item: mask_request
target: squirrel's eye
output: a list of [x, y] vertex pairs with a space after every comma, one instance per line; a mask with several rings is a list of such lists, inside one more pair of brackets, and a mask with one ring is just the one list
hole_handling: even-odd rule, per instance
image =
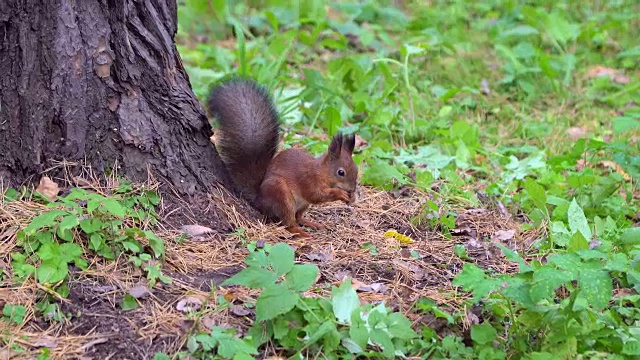
[[345, 175], [345, 170], [341, 168], [337, 170], [338, 177], [339, 176], [344, 177]]

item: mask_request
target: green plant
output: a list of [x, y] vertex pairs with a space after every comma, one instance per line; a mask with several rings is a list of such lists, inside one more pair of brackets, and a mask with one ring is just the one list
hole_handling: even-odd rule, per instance
[[[72, 263], [80, 269], [86, 269], [88, 265], [87, 260], [92, 253], [107, 259], [114, 259], [121, 254], [131, 254], [130, 260], [137, 266], [141, 266], [143, 260], [149, 262], [153, 256], [145, 252], [149, 249], [155, 257], [164, 257], [164, 242], [150, 231], [130, 226], [136, 223], [149, 222], [154, 223], [156, 219], [153, 207], [160, 200], [154, 192], [143, 190], [141, 194], [129, 194], [125, 186], [109, 197], [77, 188], [57, 201], [47, 204], [47, 210], [34, 217], [30, 222], [17, 236], [17, 243], [23, 251], [11, 253], [13, 271], [19, 280], [33, 274], [40, 283], [58, 286], [67, 278], [69, 271], [68, 264]], [[160, 267], [148, 265], [144, 268], [148, 271], [150, 283], [154, 283], [156, 279], [167, 280], [158, 273]]]
[[262, 290], [255, 304], [256, 321], [244, 339], [234, 337], [233, 332], [215, 328], [208, 334], [198, 334], [191, 337], [187, 346], [190, 354], [203, 358], [207, 358], [204, 354], [214, 349], [223, 357], [239, 356], [244, 358], [251, 354], [257, 354], [257, 348], [269, 341], [273, 341], [299, 356], [308, 352], [322, 351], [327, 357], [334, 358], [341, 354], [370, 355], [380, 354], [389, 357], [408, 353], [413, 340], [418, 336], [412, 329], [409, 320], [400, 313], [394, 313], [381, 302], [378, 306], [362, 305], [348, 278], [340, 287], [333, 287], [331, 299], [301, 296], [303, 292], [308, 291], [313, 285], [319, 272], [315, 265], [294, 263], [294, 252], [288, 244], [279, 243], [259, 251], [252, 252], [246, 259], [247, 267], [221, 285], [235, 284]]
[[9, 321], [19, 325], [23, 324], [26, 314], [26, 308], [21, 305], [5, 304], [2, 311], [3, 316], [3, 320]]

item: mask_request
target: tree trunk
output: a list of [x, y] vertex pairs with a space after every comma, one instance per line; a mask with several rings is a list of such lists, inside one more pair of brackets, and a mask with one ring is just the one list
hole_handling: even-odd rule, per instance
[[212, 131], [201, 105], [193, 93], [174, 42], [177, 26], [177, 8], [175, 0], [0, 0], [0, 186], [17, 186], [29, 180], [38, 180], [40, 172], [51, 168], [57, 161], [84, 162], [103, 175], [118, 166], [118, 173], [134, 181], [146, 181], [149, 171], [168, 180], [182, 195], [211, 190], [217, 180], [227, 184], [227, 176], [215, 148], [209, 139]]

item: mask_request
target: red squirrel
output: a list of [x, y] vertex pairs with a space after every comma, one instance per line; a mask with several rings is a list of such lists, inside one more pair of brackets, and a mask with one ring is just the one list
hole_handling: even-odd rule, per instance
[[279, 115], [267, 90], [252, 80], [235, 78], [212, 87], [207, 104], [208, 112], [218, 120], [215, 145], [236, 188], [264, 215], [270, 218], [280, 220], [288, 231], [302, 238], [311, 236], [298, 225], [314, 229], [324, 229], [322, 224], [305, 219], [303, 215], [310, 205], [334, 201], [342, 201], [349, 204], [355, 201], [358, 170], [352, 158], [356, 138], [352, 135], [336, 134], [332, 139], [327, 152], [317, 159], [302, 149], [288, 149], [278, 152], [280, 133]]

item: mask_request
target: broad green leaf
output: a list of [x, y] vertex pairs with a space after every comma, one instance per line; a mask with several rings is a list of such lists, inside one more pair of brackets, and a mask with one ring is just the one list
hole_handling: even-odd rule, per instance
[[60, 231], [65, 231], [70, 230], [77, 226], [79, 224], [79, 220], [77, 216], [72, 214], [64, 217], [61, 221], [58, 226]]
[[612, 120], [612, 128], [615, 134], [619, 135], [628, 131], [635, 130], [640, 127], [640, 120], [629, 117], [617, 117]]
[[578, 231], [580, 231], [583, 236], [587, 241], [591, 240], [592, 235], [590, 227], [584, 214], [583, 209], [579, 206], [574, 198], [569, 206], [568, 212], [568, 216], [569, 228], [571, 230], [572, 234]]
[[384, 159], [372, 158], [367, 161], [368, 166], [365, 169], [362, 176], [362, 182], [377, 187], [387, 190], [392, 189], [395, 181], [396, 181], [401, 185], [407, 183], [407, 178], [394, 166]]
[[80, 227], [85, 233], [90, 234], [94, 233], [100, 230], [104, 224], [104, 223], [94, 218], [86, 218], [79, 222]]
[[395, 353], [395, 349], [391, 340], [388, 334], [384, 331], [380, 329], [373, 328], [370, 332], [370, 340], [380, 345], [383, 349], [383, 354], [385, 358], [389, 359], [393, 358]]
[[23, 324], [26, 313], [26, 307], [23, 305], [16, 305], [5, 303], [3, 309], [2, 314], [6, 317], [11, 321], [19, 325]]
[[513, 36], [516, 37], [521, 37], [539, 34], [538, 30], [530, 26], [526, 25], [519, 25], [500, 33], [499, 37], [504, 38]]
[[627, 339], [623, 344], [622, 353], [626, 355], [635, 356], [640, 356], [640, 341], [637, 339], [630, 338], [632, 339]]
[[513, 250], [501, 244], [496, 243], [496, 245], [503, 253], [508, 260], [516, 262], [519, 264], [519, 269], [522, 274], [528, 272], [533, 271], [533, 268], [525, 262], [523, 258], [519, 256], [519, 254]]
[[285, 283], [290, 290], [297, 291], [305, 291], [309, 289], [315, 282], [318, 274], [318, 266], [311, 264], [302, 264], [298, 265], [294, 265], [293, 269], [287, 273], [285, 279]]
[[271, 249], [268, 256], [269, 261], [271, 265], [277, 276], [280, 276], [289, 272], [293, 268], [294, 264], [294, 251], [291, 246], [285, 243], [276, 243]]
[[272, 285], [277, 281], [277, 277], [274, 273], [263, 268], [260, 268], [249, 266], [225, 281], [221, 284], [222, 286], [231, 285], [241, 285], [253, 289], [259, 289]]
[[106, 198], [106, 197], [102, 199], [102, 204], [106, 210], [108, 212], [112, 215], [119, 218], [124, 218], [126, 215], [126, 208], [121, 205], [116, 199], [110, 198]]
[[153, 251], [156, 258], [160, 258], [164, 256], [165, 252], [165, 247], [164, 240], [159, 237], [152, 232], [153, 231], [145, 230], [143, 233], [149, 241], [149, 245]]
[[[350, 337], [344, 337], [341, 339], [341, 343], [350, 353], [355, 354], [362, 352], [364, 349]], [[368, 335], [368, 333], [365, 328], [365, 331]], [[351, 333], [351, 328], [350, 331]]]
[[104, 242], [102, 236], [98, 233], [92, 233], [90, 236], [90, 241], [89, 248], [96, 251], [101, 248]]
[[257, 300], [256, 309], [256, 320], [259, 321], [270, 320], [293, 309], [299, 300], [298, 294], [290, 290], [285, 286], [281, 284], [271, 285], [264, 288]]
[[60, 210], [52, 210], [41, 214], [32, 219], [32, 221], [25, 227], [24, 232], [28, 235], [32, 235], [35, 231], [45, 227], [52, 227], [57, 224], [57, 217], [68, 215], [68, 212]]
[[257, 251], [249, 254], [245, 259], [245, 263], [249, 266], [262, 267], [266, 268], [267, 267], [269, 263], [267, 255], [262, 251]]
[[332, 302], [333, 312], [339, 323], [351, 323], [351, 315], [360, 305], [358, 295], [351, 285], [351, 278], [346, 278], [339, 287], [332, 287]]
[[137, 301], [133, 296], [129, 294], [125, 294], [125, 295], [120, 303], [120, 306], [123, 311], [129, 311], [135, 309], [139, 307], [139, 305]]
[[632, 227], [624, 230], [620, 237], [619, 241], [621, 244], [628, 245], [636, 245], [640, 244], [640, 227]]
[[51, 242], [44, 243], [39, 249], [37, 253], [41, 260], [59, 260], [61, 256], [60, 253], [60, 247], [57, 243]]
[[366, 349], [367, 344], [369, 339], [369, 332], [364, 324], [355, 324], [349, 328], [349, 335], [351, 340], [361, 349]]
[[542, 210], [546, 213], [546, 209], [547, 197], [544, 188], [532, 179], [531, 178], [527, 178], [524, 183], [524, 187], [526, 191], [536, 207]]
[[491, 326], [488, 322], [481, 323], [483, 324], [472, 325], [470, 334], [472, 339], [476, 344], [485, 345], [490, 343], [497, 338], [497, 333], [496, 329]]
[[237, 355], [242, 354], [248, 355], [249, 354], [258, 354], [257, 349], [251, 345], [250, 345], [248, 341], [244, 339], [237, 338], [228, 332], [219, 328], [212, 329], [211, 337], [217, 339], [218, 354], [224, 358], [235, 359]]
[[497, 279], [492, 279], [486, 276], [483, 270], [474, 264], [465, 263], [461, 272], [457, 274], [452, 282], [452, 285], [457, 286], [462, 286], [465, 291], [473, 291], [473, 302], [475, 303], [487, 295], [492, 291], [499, 289], [501, 281]]
[[74, 243], [64, 243], [59, 246], [59, 252], [61, 256], [60, 258], [62, 261], [71, 262], [81, 257], [83, 253], [82, 248], [78, 245]]
[[231, 285], [241, 285], [253, 289], [261, 289], [267, 286], [274, 284], [278, 278], [274, 273], [265, 269], [249, 266], [225, 281], [221, 284], [222, 286]]
[[612, 280], [607, 270], [591, 269], [581, 272], [578, 285], [581, 290], [580, 295], [597, 311], [604, 309], [609, 303], [613, 294], [613, 289]]
[[309, 334], [309, 338], [304, 342], [307, 344], [314, 344], [323, 337], [331, 332], [337, 332], [336, 324], [331, 321], [324, 321], [313, 333]]
[[577, 253], [584, 250], [588, 250], [589, 248], [589, 243], [584, 237], [582, 233], [578, 231], [573, 234], [567, 246], [567, 250], [571, 253]]
[[552, 298], [556, 289], [569, 281], [573, 280], [571, 276], [564, 271], [549, 266], [545, 266], [535, 270], [533, 277], [533, 281], [530, 292], [532, 300], [536, 302], [543, 300]]
[[400, 312], [396, 312], [388, 315], [387, 320], [388, 331], [393, 337], [405, 340], [409, 340], [417, 337], [417, 333], [411, 328], [412, 324], [406, 316]]
[[66, 278], [68, 273], [68, 267], [67, 263], [58, 259], [52, 259], [50, 260], [42, 261], [40, 265], [36, 269], [36, 275], [39, 282], [45, 284], [49, 284], [56, 283]]

